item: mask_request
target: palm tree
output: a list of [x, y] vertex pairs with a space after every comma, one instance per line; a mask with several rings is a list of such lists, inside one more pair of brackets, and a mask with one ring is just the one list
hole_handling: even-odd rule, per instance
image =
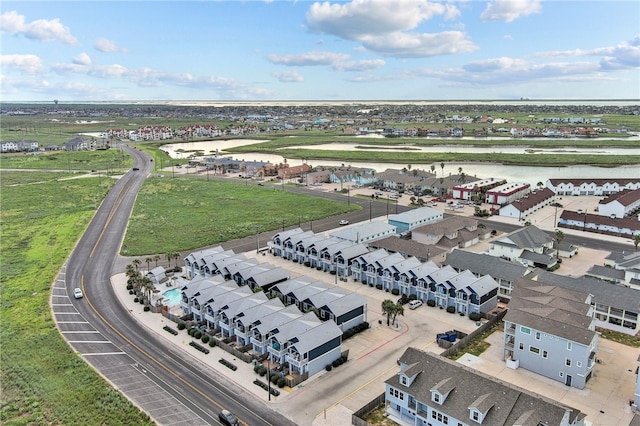
[[560, 230], [556, 230], [555, 233], [555, 239], [557, 246], [556, 248], [557, 252], [557, 258], [559, 258], [559, 247], [562, 241], [565, 237], [565, 236], [564, 232]]
[[177, 261], [181, 256], [179, 252], [174, 252], [173, 255], [173, 259], [176, 260], [175, 264], [176, 268], [178, 264]]
[[397, 316], [399, 315], [403, 316], [404, 314], [404, 308], [400, 303], [396, 303], [392, 313], [393, 317], [392, 318], [392, 323], [395, 323]]
[[459, 175], [462, 174], [463, 169], [461, 168], [463, 167], [459, 167], [458, 170]]
[[137, 271], [138, 267], [141, 263], [142, 262], [138, 259], [134, 259], [132, 262], [132, 263]]
[[389, 326], [391, 317], [392, 316], [396, 305], [392, 300], [386, 299], [382, 302], [381, 306], [382, 308], [382, 312], [387, 318], [387, 326]]
[[436, 167], [433, 163], [430, 167], [430, 169], [433, 175], [434, 173], [435, 175], [435, 169]]
[[440, 165], [442, 170], [442, 176], [444, 176], [444, 169], [445, 165], [443, 161]]
[[544, 183], [540, 181], [538, 183], [537, 181], [536, 187], [537, 185], [538, 189], [542, 189], [542, 188], [544, 185]]
[[153, 259], [155, 262], [155, 267], [159, 266], [158, 265], [158, 262], [161, 258], [161, 256], [157, 254], [156, 254]]
[[638, 246], [640, 243], [640, 234], [635, 234], [633, 237], [633, 243], [635, 247], [635, 251], [637, 251], [638, 247]]
[[154, 290], [155, 290], [155, 287], [152, 280], [144, 275], [141, 280], [141, 287], [143, 291], [144, 297], [145, 297], [147, 302], [146, 304], [149, 304]]
[[150, 263], [154, 260], [150, 257], [146, 257], [148, 258], [145, 258], [145, 262], [147, 265], [147, 272], [151, 271], [150, 270]]

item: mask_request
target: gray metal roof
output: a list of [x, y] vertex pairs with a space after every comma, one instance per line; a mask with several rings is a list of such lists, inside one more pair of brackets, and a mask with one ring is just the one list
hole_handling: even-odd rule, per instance
[[569, 277], [556, 274], [539, 269], [535, 269], [534, 273], [538, 281], [554, 285], [573, 290], [585, 292], [593, 295], [592, 302], [636, 313], [640, 313], [640, 290], [609, 283], [605, 281], [590, 277]]
[[594, 319], [589, 315], [591, 307], [587, 302], [588, 294], [571, 290], [563, 289], [557, 292], [557, 287], [524, 278], [517, 280], [512, 292], [505, 320], [585, 345], [590, 345], [596, 336], [596, 331], [589, 329]]
[[518, 278], [525, 276], [530, 272], [528, 268], [519, 263], [515, 263], [496, 257], [484, 254], [479, 254], [457, 249], [451, 252], [443, 263], [443, 265], [449, 265], [458, 270], [470, 269], [473, 273], [480, 275], [489, 275], [497, 279], [509, 281], [514, 281]]
[[[531, 424], [520, 422], [528, 416], [536, 424], [558, 425], [563, 424], [563, 418], [568, 411], [570, 423], [585, 416], [579, 410], [566, 406], [555, 401], [506, 383], [445, 358], [409, 347], [400, 358], [401, 372], [403, 367], [419, 363], [422, 370], [408, 388], [400, 383], [400, 373], [393, 376], [384, 383], [411, 395], [417, 400], [428, 405], [449, 416], [465, 423], [473, 423], [470, 419], [470, 407], [489, 409], [481, 424], [495, 426], [522, 424]], [[441, 406], [431, 401], [431, 390], [446, 381], [451, 390]]]
[[342, 335], [342, 332], [338, 326], [332, 321], [326, 321], [319, 325], [297, 335], [297, 341], [291, 345], [296, 350], [301, 354], [304, 354]]

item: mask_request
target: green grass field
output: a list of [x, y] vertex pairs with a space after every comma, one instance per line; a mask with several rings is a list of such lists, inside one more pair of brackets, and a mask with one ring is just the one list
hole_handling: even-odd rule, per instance
[[2, 385], [0, 421], [3, 425], [69, 424], [140, 425], [151, 424], [147, 415], [141, 412], [93, 371], [63, 340], [53, 322], [49, 306], [50, 288], [55, 277], [93, 215], [96, 206], [111, 187], [113, 180], [96, 178], [60, 180], [68, 176], [63, 173], [31, 172], [8, 172], [1, 173], [0, 210], [2, 248], [0, 259], [2, 267], [0, 309], [1, 326], [0, 331], [0, 381]]
[[302, 195], [276, 188], [200, 179], [164, 177], [148, 179], [139, 192], [124, 242], [125, 249], [122, 254], [129, 256], [139, 256], [147, 254], [157, 254], [157, 248], [161, 247], [168, 252], [182, 251], [217, 244], [221, 242], [256, 234], [257, 229], [261, 232], [290, 226], [358, 209], [358, 205]]

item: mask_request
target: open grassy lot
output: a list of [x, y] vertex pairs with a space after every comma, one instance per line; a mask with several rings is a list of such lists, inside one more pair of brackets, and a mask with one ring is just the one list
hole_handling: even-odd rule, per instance
[[0, 381], [2, 385], [0, 421], [3, 425], [47, 424], [68, 425], [80, 424], [135, 425], [151, 424], [148, 418], [100, 377], [71, 350], [61, 337], [53, 323], [48, 303], [51, 283], [93, 215], [96, 202], [100, 202], [113, 183], [110, 179], [98, 178], [59, 180], [63, 176], [58, 173], [24, 172], [3, 172], [1, 176], [0, 201], [2, 208], [0, 212], [2, 249], [0, 253], [1, 275], [0, 326]]
[[3, 153], [0, 157], [0, 164], [3, 169], [30, 169], [53, 170], [63, 171], [69, 173], [89, 173], [93, 171], [97, 172], [106, 173], [123, 172], [127, 170], [132, 166], [133, 162], [132, 158], [123, 151], [116, 148], [105, 150], [83, 151], [63, 151], [43, 152], [36, 155], [20, 153]]
[[306, 196], [275, 188], [237, 183], [185, 178], [157, 178], [147, 179], [138, 196], [125, 238], [123, 255], [134, 256], [157, 253], [158, 246], [168, 252], [182, 251], [216, 244], [228, 240], [256, 234], [257, 229], [261, 232], [298, 224], [358, 209], [359, 205]]

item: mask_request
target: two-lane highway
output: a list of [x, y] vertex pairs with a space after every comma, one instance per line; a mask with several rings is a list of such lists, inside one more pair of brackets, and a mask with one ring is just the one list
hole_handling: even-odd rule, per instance
[[[110, 279], [137, 193], [152, 165], [148, 156], [140, 151], [127, 148], [135, 158], [134, 167], [139, 169], [125, 174], [114, 186], [105, 199], [61, 272], [53, 290], [52, 309], [60, 331], [74, 349], [103, 376], [160, 424], [183, 425], [206, 424], [218, 424], [217, 415], [222, 408], [227, 408], [236, 414], [243, 423], [253, 425], [287, 425], [292, 423], [222, 377], [211, 375], [207, 370], [194, 367], [198, 364], [185, 354], [177, 357], [167, 345], [137, 323], [118, 301], [111, 287]], [[81, 287], [84, 293], [84, 299], [73, 299], [72, 292], [74, 287]]]

